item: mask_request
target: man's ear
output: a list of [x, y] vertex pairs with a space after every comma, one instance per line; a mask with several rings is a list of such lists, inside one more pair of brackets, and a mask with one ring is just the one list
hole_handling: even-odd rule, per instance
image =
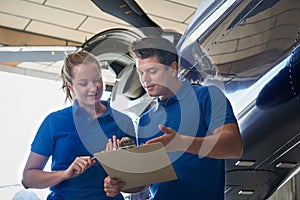
[[175, 75], [177, 76], [179, 65], [178, 67], [178, 62], [174, 61], [173, 61], [171, 65], [172, 70], [173, 70]]

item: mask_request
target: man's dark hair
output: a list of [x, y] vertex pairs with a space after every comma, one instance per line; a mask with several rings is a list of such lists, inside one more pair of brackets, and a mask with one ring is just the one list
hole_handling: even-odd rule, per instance
[[136, 58], [143, 59], [148, 58], [153, 56], [157, 56], [159, 62], [165, 65], [170, 66], [174, 61], [178, 63], [178, 57], [176, 49], [174, 45], [168, 40], [164, 38], [158, 37], [147, 37], [133, 42], [132, 46], [129, 49], [130, 54], [134, 57]]

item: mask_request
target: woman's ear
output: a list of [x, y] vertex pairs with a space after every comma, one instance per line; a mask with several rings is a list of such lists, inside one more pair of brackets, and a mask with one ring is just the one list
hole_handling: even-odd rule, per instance
[[66, 82], [66, 85], [68, 89], [72, 92], [74, 92], [73, 89], [72, 85], [68, 82]]

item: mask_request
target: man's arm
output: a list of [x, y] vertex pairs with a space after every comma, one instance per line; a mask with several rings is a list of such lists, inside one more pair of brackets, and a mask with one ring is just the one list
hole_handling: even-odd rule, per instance
[[230, 123], [221, 126], [217, 128], [213, 131], [213, 134], [205, 137], [194, 137], [183, 135], [177, 132], [171, 128], [159, 125], [159, 129], [165, 134], [161, 136], [148, 141], [146, 144], [157, 142], [162, 142], [168, 151], [184, 151], [202, 156], [213, 158], [223, 159], [228, 158], [237, 158], [241, 156], [242, 150], [242, 141], [239, 129], [237, 123]]

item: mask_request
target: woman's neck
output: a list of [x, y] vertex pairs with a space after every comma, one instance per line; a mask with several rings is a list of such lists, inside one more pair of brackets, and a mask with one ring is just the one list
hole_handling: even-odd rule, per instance
[[107, 111], [107, 107], [104, 105], [99, 101], [99, 103], [98, 103], [93, 106], [84, 106], [84, 109], [90, 114], [93, 119], [94, 119], [102, 115]]

